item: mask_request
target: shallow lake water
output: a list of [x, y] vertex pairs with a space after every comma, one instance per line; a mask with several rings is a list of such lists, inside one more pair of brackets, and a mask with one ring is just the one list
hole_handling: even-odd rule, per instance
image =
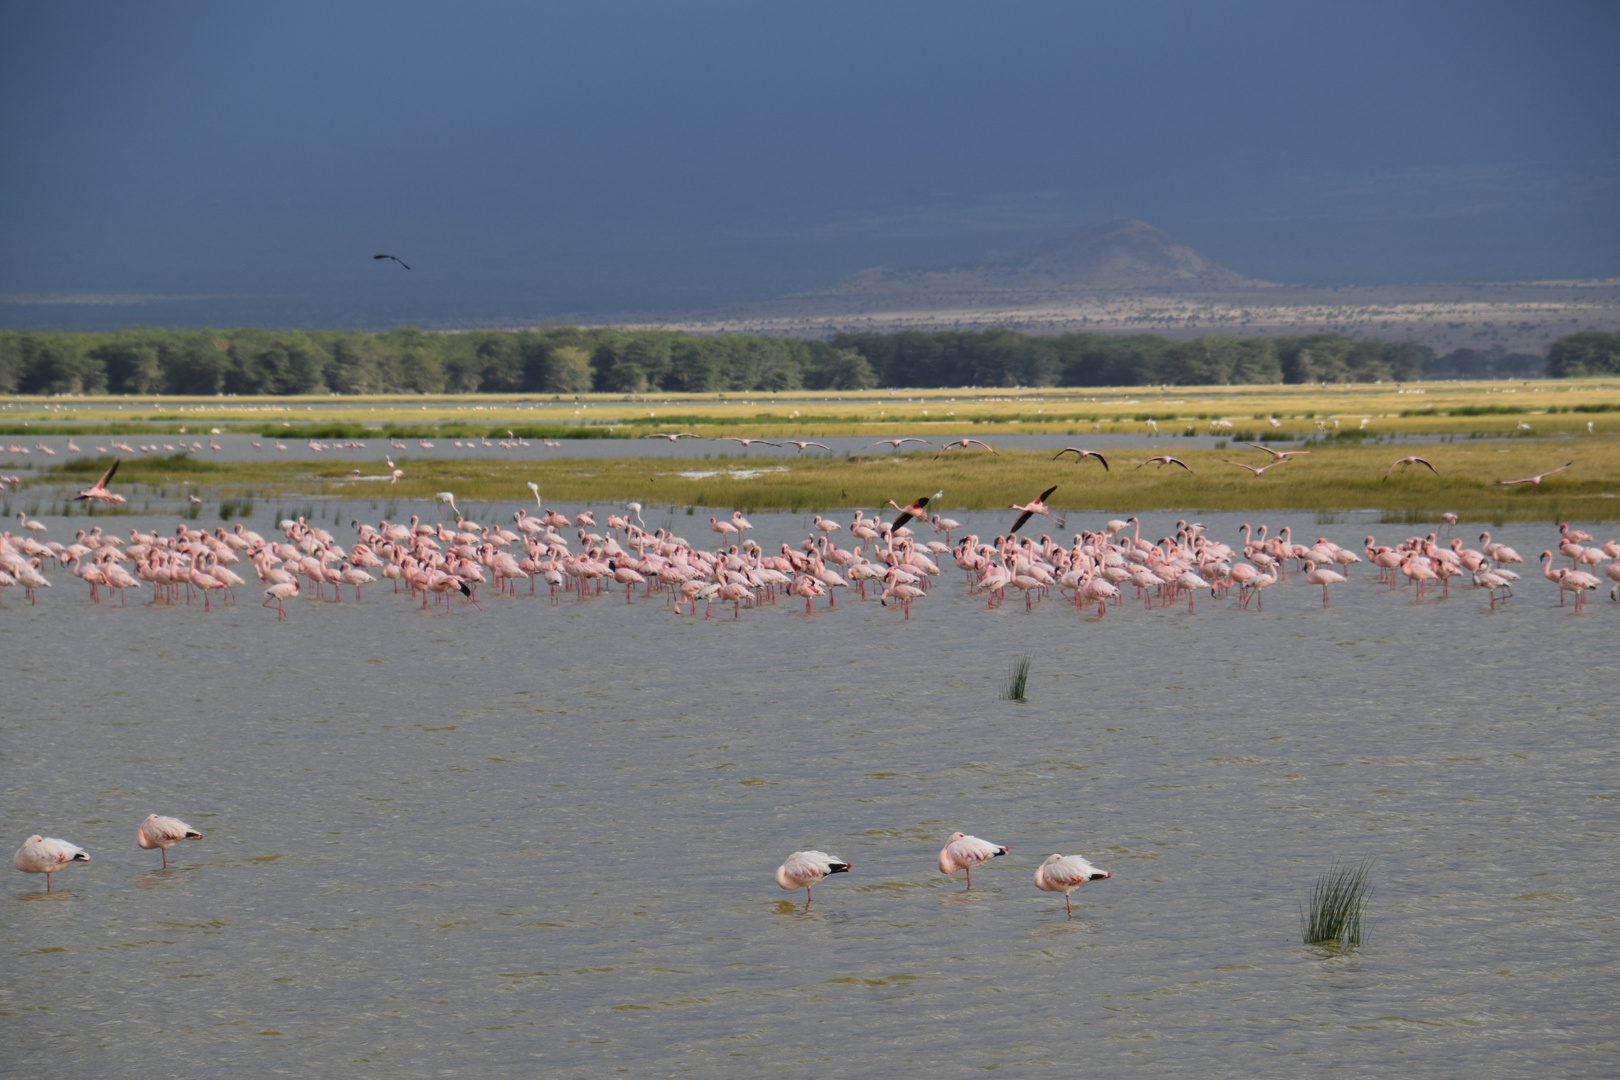
[[[12, 588], [0, 600], [0, 729], [6, 833], [15, 845], [35, 831], [80, 843], [94, 860], [43, 881], [8, 870], [0, 920], [0, 1063], [15, 1076], [682, 1076], [1074, 1075], [1094, 1071], [1221, 1077], [1394, 1074], [1433, 1077], [1614, 1075], [1620, 1068], [1614, 1004], [1620, 987], [1620, 821], [1614, 663], [1620, 608], [1599, 592], [1577, 616], [1533, 562], [1558, 534], [1541, 522], [1492, 530], [1531, 560], [1516, 596], [1494, 611], [1466, 585], [1421, 601], [1356, 567], [1327, 608], [1297, 573], [1266, 592], [1263, 613], [1222, 598], [1148, 608], [1130, 598], [1100, 619], [1056, 597], [990, 609], [949, 563], [910, 616], [849, 594], [805, 617], [802, 602], [676, 616], [659, 596], [497, 597], [425, 609], [379, 582], [358, 602], [293, 600], [283, 622], [247, 587], [236, 607], [100, 603], [64, 571], [33, 608]], [[1334, 858], [1373, 857], [1371, 923], [1363, 948], [1337, 956], [1300, 943], [1300, 904]], [[1032, 871], [1051, 852], [1083, 855], [1114, 874], [1063, 899], [1033, 888]], [[935, 853], [958, 828], [1013, 847], [965, 882], [938, 873]], [[780, 891], [771, 875], [787, 853], [812, 846], [854, 863], [806, 894]], [[135, 825], [151, 811], [181, 816], [208, 835], [160, 858], [134, 846]], [[1412, 529], [1294, 518], [1297, 539], [1400, 539]], [[808, 515], [753, 515], [765, 548], [806, 535]], [[1000, 699], [1009, 666], [1032, 655], [1027, 703]], [[1235, 544], [1238, 516], [1207, 515], [1212, 535]], [[1002, 515], [957, 514], [986, 535], [1006, 527]], [[1173, 515], [1143, 515], [1145, 537], [1173, 528]], [[111, 521], [172, 530], [173, 517]], [[672, 519], [698, 541], [702, 517]]]

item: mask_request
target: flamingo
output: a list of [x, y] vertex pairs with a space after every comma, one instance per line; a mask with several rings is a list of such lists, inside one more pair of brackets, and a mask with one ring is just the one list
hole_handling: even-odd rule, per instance
[[689, 437], [696, 438], [701, 437], [694, 433], [684, 432], [676, 433], [654, 433], [641, 436], [642, 439], [660, 438], [665, 439], [673, 443], [683, 437]]
[[203, 839], [204, 835], [179, 819], [157, 815], [153, 813], [141, 822], [137, 831], [137, 845], [143, 849], [160, 849], [163, 854], [163, 869], [166, 869], [166, 850], [183, 840]]
[[1415, 454], [1397, 459], [1389, 468], [1382, 479], [1385, 480], [1398, 469], [1404, 474], [1407, 468], [1415, 464], [1420, 464], [1430, 469], [1437, 476], [1439, 471], [1427, 460]]
[[1154, 463], [1160, 468], [1167, 464], [1178, 465], [1190, 473], [1193, 471], [1184, 461], [1171, 455], [1159, 455], [1145, 460], [1138, 465], [1138, 469], [1150, 463]]
[[1498, 481], [1498, 485], [1513, 485], [1527, 483], [1539, 486], [1545, 477], [1561, 472], [1573, 465], [1573, 460], [1564, 465], [1530, 477]]
[[1343, 575], [1325, 568], [1317, 568], [1313, 561], [1307, 560], [1304, 565], [1306, 580], [1312, 584], [1320, 584], [1323, 588], [1323, 608], [1329, 607], [1328, 590], [1328, 584], [1342, 583], [1347, 580]]
[[957, 831], [947, 841], [937, 857], [941, 873], [949, 875], [965, 869], [967, 877], [967, 887], [971, 889], [971, 869], [988, 861], [992, 858], [1007, 854], [1010, 849], [1008, 845], [998, 845]]
[[1256, 478], [1260, 477], [1264, 472], [1287, 463], [1287, 457], [1277, 459], [1266, 465], [1258, 467], [1229, 459], [1223, 459], [1226, 463], [1231, 464], [1250, 471]]
[[1034, 873], [1034, 885], [1044, 891], [1064, 893], [1068, 917], [1072, 920], [1072, 908], [1068, 895], [1089, 881], [1111, 878], [1111, 873], [1095, 867], [1082, 857], [1053, 854]]
[[1056, 490], [1057, 484], [1047, 489], [1026, 505], [1011, 504], [1009, 508], [1022, 511], [1021, 515], [1017, 518], [1008, 532], [1015, 535], [1033, 514], [1040, 514], [1055, 522], [1058, 529], [1065, 528], [1065, 520], [1052, 513], [1045, 505], [1045, 501]]
[[936, 454], [935, 461], [945, 452], [952, 449], [967, 449], [970, 444], [978, 444], [993, 454], [997, 454], [996, 450], [987, 443], [973, 438], [962, 438], [946, 442]]
[[267, 599], [261, 606], [267, 608], [272, 601], [276, 603], [278, 608], [278, 621], [285, 617], [286, 613], [282, 604], [286, 598], [299, 595], [299, 582], [295, 579], [284, 582], [279, 582], [264, 590], [263, 594]]
[[1075, 461], [1077, 465], [1087, 457], [1094, 457], [1102, 464], [1106, 471], [1110, 471], [1106, 458], [1098, 452], [1076, 447], [1066, 447], [1059, 451], [1052, 460], [1056, 460], [1066, 453], [1073, 453], [1077, 455]]
[[874, 446], [887, 444], [890, 445], [897, 451], [903, 443], [915, 441], [926, 445], [926, 440], [915, 437], [901, 437], [903, 438], [885, 439], [881, 439], [873, 442], [862, 448], [863, 451]]
[[891, 530], [896, 530], [904, 526], [908, 520], [925, 518], [925, 511], [931, 499], [937, 498], [944, 493], [940, 491], [931, 496], [920, 497], [911, 504], [905, 507], [901, 507], [892, 499], [888, 501], [887, 505], [895, 507], [900, 513], [891, 526]]
[[65, 840], [33, 835], [19, 848], [14, 857], [14, 868], [26, 873], [42, 873], [46, 874], [47, 892], [51, 890], [50, 875], [76, 863], [86, 863], [90, 861], [89, 855], [81, 848]]
[[97, 500], [117, 505], [125, 505], [126, 501], [124, 496], [111, 493], [106, 489], [106, 485], [112, 478], [118, 469], [121, 459], [115, 459], [111, 466], [91, 488], [79, 492], [74, 498], [75, 501]]
[[807, 908], [812, 897], [811, 886], [832, 874], [850, 871], [852, 864], [835, 858], [820, 850], [808, 850], [792, 853], [776, 871], [776, 881], [782, 889], [792, 891], [802, 887], [807, 891]]
[[802, 455], [805, 449], [812, 446], [820, 448], [832, 452], [832, 448], [824, 444], [814, 441], [792, 440], [784, 440], [780, 445], [784, 446], [791, 445], [798, 448], [798, 452]]
[[1261, 444], [1246, 442], [1245, 445], [1261, 450], [1272, 456], [1273, 462], [1285, 461], [1292, 456], [1309, 455], [1311, 451], [1279, 451]]

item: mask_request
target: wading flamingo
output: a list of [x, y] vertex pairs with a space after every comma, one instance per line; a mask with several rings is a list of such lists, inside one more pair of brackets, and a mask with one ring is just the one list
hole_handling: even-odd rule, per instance
[[812, 897], [811, 886], [829, 875], [850, 870], [852, 864], [835, 858], [820, 850], [808, 850], [792, 853], [776, 872], [776, 881], [782, 889], [792, 891], [802, 887], [807, 891], [807, 908]]
[[91, 859], [83, 849], [65, 840], [34, 835], [29, 838], [14, 855], [14, 868], [26, 873], [42, 873], [46, 874], [47, 892], [51, 890], [50, 875], [76, 863], [87, 863]]
[[1036, 887], [1044, 891], [1064, 893], [1067, 914], [1072, 920], [1072, 908], [1068, 895], [1089, 881], [1110, 878], [1112, 873], [1095, 867], [1082, 857], [1053, 854], [1035, 871], [1034, 880]]
[[1008, 845], [998, 845], [957, 831], [948, 840], [938, 855], [938, 864], [941, 872], [948, 875], [953, 874], [958, 870], [966, 870], [967, 888], [971, 889], [971, 869], [988, 861], [992, 858], [1007, 854], [1010, 849]]
[[163, 852], [163, 868], [166, 869], [166, 850], [183, 840], [203, 839], [204, 835], [179, 819], [152, 814], [140, 823], [137, 833], [137, 847], [148, 850], [156, 848]]

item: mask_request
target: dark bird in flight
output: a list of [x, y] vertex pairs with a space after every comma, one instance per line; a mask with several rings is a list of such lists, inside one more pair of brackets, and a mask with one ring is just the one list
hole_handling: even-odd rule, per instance
[[386, 259], [390, 259], [398, 263], [406, 269], [410, 271], [411, 267], [396, 256], [389, 254], [377, 254], [373, 256], [376, 260]]
[[1058, 452], [1054, 457], [1053, 461], [1065, 454], [1072, 452], [1076, 454], [1076, 465], [1087, 457], [1095, 457], [1104, 467], [1106, 472], [1110, 470], [1105, 458], [1099, 452], [1073, 447], [1066, 447]]
[[1573, 464], [1572, 460], [1564, 465], [1530, 477], [1498, 481], [1498, 485], [1510, 485], [1528, 483], [1539, 486], [1545, 477], [1563, 471]]

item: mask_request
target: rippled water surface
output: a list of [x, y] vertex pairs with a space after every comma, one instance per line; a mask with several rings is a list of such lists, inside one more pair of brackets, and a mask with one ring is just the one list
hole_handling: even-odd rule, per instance
[[[5, 832], [14, 845], [35, 831], [81, 843], [94, 860], [44, 882], [6, 870], [0, 1066], [15, 1076], [784, 1076], [1168, 1074], [1219, 1077], [1395, 1074], [1431, 1077], [1615, 1075], [1620, 783], [1616, 783], [1615, 654], [1620, 611], [1600, 593], [1578, 617], [1533, 568], [1555, 531], [1543, 523], [1499, 530], [1533, 562], [1515, 598], [1495, 613], [1468, 587], [1420, 603], [1356, 570], [1329, 607], [1298, 577], [1267, 592], [1264, 613], [1209, 598], [1148, 610], [1130, 600], [1099, 619], [1055, 598], [991, 610], [948, 568], [910, 618], [847, 594], [807, 619], [798, 600], [708, 620], [672, 614], [660, 597], [497, 598], [426, 609], [377, 585], [359, 603], [294, 601], [282, 623], [246, 589], [239, 607], [93, 605], [65, 571], [36, 608], [8, 589], [0, 613]], [[1361, 951], [1336, 957], [1300, 944], [1299, 904], [1334, 857], [1375, 856], [1371, 930]], [[1082, 854], [1114, 873], [1076, 893], [1074, 917], [1030, 878], [1050, 852]], [[957, 828], [1013, 846], [965, 885], [936, 871], [935, 853]], [[771, 875], [786, 853], [818, 846], [855, 864], [805, 895], [779, 891]], [[208, 835], [170, 852], [170, 871], [133, 843], [136, 823], [150, 811], [180, 815]], [[754, 516], [766, 548], [804, 536], [805, 516]], [[1023, 652], [1034, 656], [1026, 704], [999, 699], [1006, 668]], [[1367, 528], [1299, 522], [1295, 530], [1359, 548]], [[1237, 517], [1213, 515], [1212, 534], [1235, 542]], [[1162, 535], [1172, 515], [1147, 518], [1145, 535]], [[992, 533], [1000, 516], [959, 514]]]

